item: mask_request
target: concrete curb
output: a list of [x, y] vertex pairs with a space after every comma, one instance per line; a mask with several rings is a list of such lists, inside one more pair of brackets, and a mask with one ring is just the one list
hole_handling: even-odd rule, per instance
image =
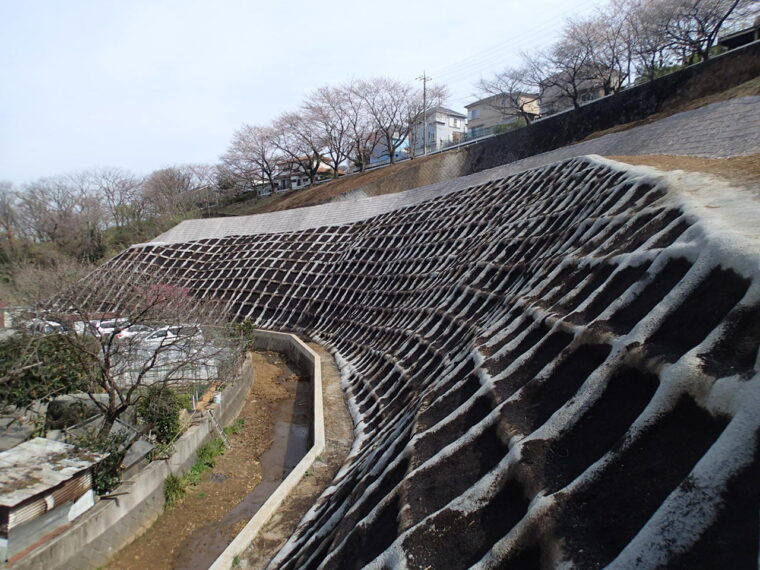
[[307, 363], [311, 365], [312, 371], [313, 406], [313, 424], [312, 428], [313, 444], [309, 451], [283, 481], [216, 560], [210, 565], [210, 570], [226, 570], [231, 569], [236, 556], [242, 554], [290, 493], [302, 479], [310, 467], [325, 448], [325, 433], [322, 394], [321, 359], [317, 354], [295, 335], [270, 331], [255, 331], [254, 348], [280, 351], [285, 353], [302, 367]]

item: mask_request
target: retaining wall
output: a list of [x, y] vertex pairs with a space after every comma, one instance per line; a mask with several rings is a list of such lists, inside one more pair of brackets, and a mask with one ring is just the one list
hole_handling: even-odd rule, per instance
[[700, 63], [693, 65], [646, 83], [626, 89], [618, 93], [589, 103], [576, 110], [572, 109], [536, 122], [529, 126], [488, 139], [467, 148], [468, 155], [461, 174], [466, 175], [512, 162], [576, 142], [595, 132], [644, 118], [661, 111], [667, 106], [686, 102], [720, 92], [760, 76], [760, 41]]
[[342, 384], [357, 436], [343, 468], [273, 559], [270, 568], [457, 567], [755, 568], [758, 560], [760, 385], [758, 362], [760, 299], [760, 255], [757, 248], [760, 214], [756, 196], [715, 179], [682, 172], [669, 174], [594, 158], [577, 158], [449, 194], [351, 225], [132, 248], [99, 269], [116, 292], [129, 276], [151, 270], [175, 285], [226, 303], [231, 314], [266, 327], [299, 331], [330, 347], [341, 370]]
[[[52, 570], [60, 568], [91, 568], [104, 564], [118, 551], [144, 532], [164, 510], [164, 481], [168, 475], [185, 473], [195, 462], [198, 447], [215, 436], [214, 430], [208, 419], [190, 428], [180, 437], [175, 446], [175, 451], [168, 460], [151, 462], [146, 468], [123, 482], [112, 493], [127, 493], [114, 499], [100, 501], [90, 510], [79, 518], [66, 530], [11, 566], [14, 570]], [[244, 364], [240, 380], [228, 386], [222, 394], [222, 402], [212, 408], [222, 425], [227, 425], [237, 416], [244, 405], [254, 380], [252, 362], [248, 358]]]

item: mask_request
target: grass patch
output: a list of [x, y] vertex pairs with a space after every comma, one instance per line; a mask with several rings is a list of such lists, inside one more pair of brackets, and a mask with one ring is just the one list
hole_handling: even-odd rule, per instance
[[165, 509], [169, 509], [183, 500], [186, 494], [186, 490], [182, 478], [170, 474], [166, 479], [164, 485], [165, 505]]
[[206, 443], [199, 447], [196, 454], [197, 458], [190, 471], [181, 477], [170, 475], [166, 478], [164, 485], [165, 505], [166, 510], [181, 502], [187, 494], [187, 487], [194, 486], [200, 483], [204, 474], [208, 471], [212, 470], [216, 463], [216, 458], [225, 452], [224, 442], [220, 439], [215, 439]]
[[245, 423], [245, 418], [239, 418], [229, 426], [223, 429], [225, 435], [228, 436], [235, 435], [241, 432], [244, 427]]

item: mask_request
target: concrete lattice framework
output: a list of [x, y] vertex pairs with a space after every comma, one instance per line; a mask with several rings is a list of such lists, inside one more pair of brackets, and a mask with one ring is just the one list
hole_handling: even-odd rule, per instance
[[272, 564], [280, 568], [355, 567], [466, 568], [480, 561], [487, 567], [540, 567], [566, 562], [577, 568], [692, 567], [757, 568], [758, 557], [760, 381], [757, 359], [760, 340], [760, 209], [751, 194], [696, 175], [668, 175], [594, 158], [578, 158], [490, 182], [348, 224], [277, 233], [233, 236], [130, 248], [103, 269], [122, 284], [135, 271], [161, 275], [201, 297], [223, 300], [236, 318], [253, 318], [261, 327], [301, 331], [330, 347], [339, 363], [357, 437], [346, 464]]

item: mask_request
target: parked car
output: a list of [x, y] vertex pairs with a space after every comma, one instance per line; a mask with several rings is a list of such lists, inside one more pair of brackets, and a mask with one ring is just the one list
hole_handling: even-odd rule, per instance
[[116, 339], [120, 341], [125, 341], [130, 339], [139, 340], [147, 336], [156, 329], [146, 325], [138, 325], [131, 325], [116, 334]]
[[145, 348], [155, 348], [163, 346], [178, 345], [203, 345], [205, 340], [199, 326], [195, 325], [173, 325], [159, 328], [144, 336], [141, 335], [137, 337]]
[[130, 326], [129, 320], [125, 318], [114, 318], [116, 319], [98, 320], [90, 321], [95, 336], [100, 337], [115, 333], [116, 332], [120, 332]]
[[64, 324], [55, 321], [37, 318], [33, 318], [27, 325], [28, 331], [43, 334], [62, 333], [68, 332]]

